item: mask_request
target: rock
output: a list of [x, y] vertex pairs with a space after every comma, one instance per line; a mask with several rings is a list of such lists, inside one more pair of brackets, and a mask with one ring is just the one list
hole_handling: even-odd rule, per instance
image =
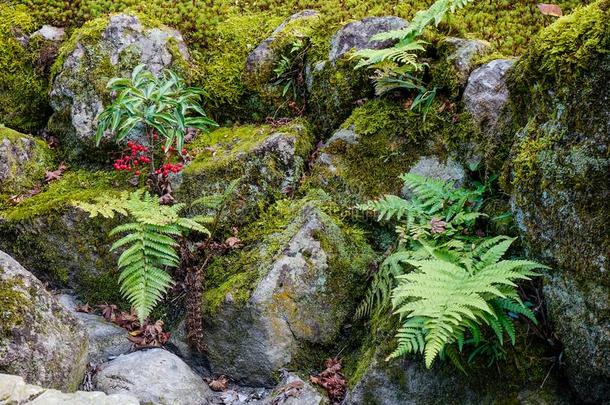
[[189, 165], [183, 170], [181, 179], [175, 179], [175, 196], [179, 201], [190, 202], [205, 195], [224, 192], [231, 180], [240, 179], [233, 197], [228, 202], [220, 218], [221, 226], [240, 226], [256, 219], [261, 210], [280, 196], [290, 194], [298, 185], [304, 168], [304, 164], [312, 148], [313, 136], [304, 120], [295, 120], [279, 127], [246, 125], [218, 129], [206, 137], [202, 137], [191, 144], [191, 148], [197, 155]]
[[40, 37], [45, 40], [50, 41], [56, 42], [60, 42], [64, 39], [65, 33], [65, 28], [56, 27], [49, 25], [43, 25], [41, 28], [30, 35], [30, 39]]
[[439, 42], [437, 51], [439, 61], [432, 68], [432, 81], [431, 86], [448, 90], [453, 97], [457, 97], [467, 84], [469, 76], [474, 68], [475, 58], [490, 51], [491, 46], [488, 42], [480, 40], [471, 40], [452, 37], [448, 37]]
[[5, 202], [4, 200], [11, 196], [16, 196], [31, 190], [41, 183], [45, 176], [45, 170], [53, 170], [53, 156], [51, 150], [45, 142], [41, 140], [28, 135], [23, 134], [0, 125], [0, 205]]
[[326, 394], [319, 391], [309, 383], [304, 381], [297, 375], [283, 370], [282, 375], [282, 380], [278, 386], [273, 391], [268, 399], [262, 403], [272, 405], [324, 405], [329, 404]]
[[320, 148], [307, 181], [307, 186], [322, 188], [335, 198], [337, 202], [349, 207], [386, 194], [400, 194], [403, 185], [399, 176], [407, 172], [419, 161], [419, 171], [426, 171], [433, 175], [443, 172], [445, 176], [454, 176], [463, 182], [465, 174], [456, 158], [449, 158], [442, 165], [436, 155], [452, 156], [457, 154], [450, 148], [454, 139], [472, 139], [476, 131], [475, 124], [464, 116], [447, 111], [429, 114], [424, 121], [421, 115], [405, 109], [402, 105], [385, 100], [372, 100], [354, 110], [351, 115], [331, 137]]
[[6, 253], [0, 251], [0, 335], [0, 372], [17, 374], [29, 382], [47, 387], [74, 391], [82, 381], [86, 367], [87, 339], [81, 323], [68, 312], [45, 290], [41, 282]]
[[370, 38], [377, 33], [405, 27], [407, 22], [397, 17], [372, 17], [350, 23], [344, 26], [335, 33], [330, 41], [330, 48], [328, 60], [308, 60], [305, 71], [305, 79], [307, 87], [307, 115], [319, 132], [326, 135], [332, 133], [350, 114], [358, 102], [369, 98], [373, 98], [374, 92], [366, 69], [354, 69], [357, 61], [349, 59], [348, 51], [363, 49], [369, 47], [377, 48], [388, 45], [387, 41], [380, 42], [376, 41], [370, 42]]
[[135, 397], [123, 394], [107, 395], [101, 392], [91, 392], [79, 391], [71, 393], [64, 393], [57, 390], [44, 388], [36, 385], [26, 384], [22, 377], [5, 374], [0, 374], [0, 400], [5, 404], [51, 405], [139, 405], [140, 403]]
[[381, 49], [392, 45], [392, 41], [372, 41], [371, 38], [375, 35], [384, 32], [403, 29], [407, 27], [408, 23], [402, 18], [391, 16], [386, 16], [382, 17], [368, 17], [345, 25], [335, 33], [331, 39], [328, 59], [334, 64], [347, 53], [352, 50], [371, 49]]
[[515, 60], [501, 59], [497, 59], [485, 64], [473, 71], [468, 79], [468, 83], [463, 95], [463, 102], [465, 106], [484, 133], [492, 133], [497, 129], [497, 125], [501, 114], [508, 101], [509, 93], [506, 81], [508, 72], [514, 64]]
[[[445, 181], [450, 181], [454, 182], [456, 188], [464, 186], [466, 182], [467, 178], [466, 172], [462, 166], [451, 158], [448, 158], [445, 162], [441, 162], [436, 156], [424, 156], [419, 159], [407, 173], [416, 174], [425, 177]], [[403, 187], [402, 194], [404, 198], [410, 198], [412, 195], [409, 189]]]
[[[101, 152], [95, 148], [96, 116], [100, 113], [110, 97], [105, 85], [112, 77], [127, 77], [136, 65], [143, 64], [154, 74], [158, 74], [165, 68], [179, 69], [184, 67], [189, 56], [181, 35], [176, 31], [163, 26], [148, 26], [136, 16], [125, 14], [117, 14], [90, 21], [73, 33], [71, 37], [60, 50], [61, 57], [55, 62], [50, 95], [50, 102], [54, 112], [48, 127], [60, 138], [62, 148], [72, 158], [95, 159]], [[111, 148], [113, 144], [106, 138], [106, 147]], [[133, 137], [141, 136], [134, 132]]]
[[138, 351], [127, 355], [123, 355], [103, 365], [94, 378], [95, 388], [109, 394], [126, 394], [137, 397], [142, 403], [170, 405], [203, 405], [211, 403], [212, 392], [203, 381], [201, 377], [197, 375], [178, 357], [163, 349], [151, 349]]
[[324, 348], [337, 343], [343, 325], [354, 308], [354, 298], [372, 257], [371, 249], [358, 232], [326, 213], [324, 206], [328, 205], [329, 213], [334, 206], [324, 194], [316, 193], [302, 200], [293, 202], [279, 202], [258, 220], [240, 233], [245, 247], [229, 256], [215, 260], [207, 270], [203, 299], [204, 323], [203, 333], [212, 372], [227, 375], [246, 385], [274, 386], [277, 371], [290, 365], [298, 368], [311, 354], [311, 347]]
[[[292, 15], [280, 24], [273, 32], [271, 36], [262, 41], [248, 56], [246, 60], [245, 71], [248, 75], [264, 76], [268, 74], [278, 59], [284, 47], [288, 44], [288, 40], [292, 41], [296, 38], [302, 37], [308, 33], [308, 29], [307, 25], [311, 23], [311, 19], [316, 19], [320, 16], [316, 10], [303, 10]], [[267, 78], [259, 78], [258, 80], [268, 81]]]
[[117, 256], [109, 251], [114, 238], [108, 236], [108, 232], [119, 223], [119, 219], [89, 218], [88, 214], [72, 206], [73, 201], [86, 201], [104, 194], [112, 194], [127, 187], [126, 180], [113, 173], [68, 170], [59, 179], [52, 182], [41, 192], [24, 200], [19, 204], [9, 206], [0, 212], [0, 249], [4, 250], [18, 260], [38, 278], [56, 288], [72, 288], [83, 301], [93, 305], [104, 302], [123, 303], [118, 289], [116, 263]]
[[132, 345], [127, 338], [128, 332], [117, 325], [107, 321], [101, 316], [89, 313], [79, 312], [76, 311], [77, 302], [74, 296], [66, 294], [61, 294], [56, 296], [57, 300], [75, 317], [81, 321], [85, 327], [88, 337], [88, 362], [99, 364], [106, 362], [122, 354], [128, 353], [131, 349]]
[[[513, 213], [529, 255], [549, 265], [551, 269], [546, 272], [543, 291], [551, 322], [563, 347], [569, 381], [584, 402], [605, 403], [610, 401], [610, 241], [607, 228], [610, 221], [610, 153], [610, 109], [606, 90], [610, 77], [610, 62], [605, 50], [610, 40], [610, 27], [581, 22], [587, 19], [602, 21], [610, 18], [608, 3], [601, 1], [580, 9], [569, 18], [559, 20], [542, 32], [529, 51], [514, 67], [510, 77], [511, 107], [515, 112], [509, 132], [504, 135], [513, 141], [505, 167], [504, 187], [512, 196]], [[578, 42], [570, 44], [573, 38], [579, 38]]]
[[[344, 402], [345, 405], [422, 405], [434, 403], [455, 403], [472, 405], [481, 404], [512, 403], [526, 405], [566, 405], [574, 403], [575, 399], [556, 374], [548, 372], [553, 368], [552, 363], [544, 360], [545, 350], [541, 345], [523, 341], [519, 342], [524, 347], [516, 346], [517, 354], [510, 350], [508, 360], [496, 363], [502, 383], [490, 377], [490, 368], [485, 365], [487, 360], [479, 359], [467, 367], [468, 375], [463, 374], [447, 362], [435, 364], [431, 369], [425, 368], [423, 358], [418, 356], [386, 362], [384, 358], [388, 353], [388, 340], [394, 341], [386, 336], [385, 340], [376, 342], [376, 346], [369, 348], [375, 353], [367, 360], [366, 353], [358, 359], [367, 365], [359, 364], [364, 370], [361, 376], [355, 380]], [[523, 350], [528, 344], [534, 346]]]

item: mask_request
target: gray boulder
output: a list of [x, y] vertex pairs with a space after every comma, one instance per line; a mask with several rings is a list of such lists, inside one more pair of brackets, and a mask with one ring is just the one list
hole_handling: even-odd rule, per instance
[[49, 25], [43, 25], [41, 28], [30, 35], [30, 39], [39, 37], [47, 41], [57, 42], [61, 42], [64, 38], [65, 34], [65, 29], [60, 27], [56, 27]]
[[335, 344], [342, 327], [354, 306], [355, 291], [362, 287], [360, 281], [372, 257], [371, 249], [358, 234], [324, 211], [324, 203], [313, 197], [274, 207], [249, 229], [241, 230], [247, 247], [229, 257], [221, 258], [210, 265], [207, 277], [211, 280], [218, 280], [218, 285], [208, 285], [204, 291], [204, 337], [212, 372], [229, 375], [240, 383], [273, 387], [278, 370], [292, 364], [296, 367], [311, 354], [311, 346], [323, 347]]
[[135, 397], [122, 394], [107, 395], [101, 392], [93, 391], [89, 392], [81, 391], [70, 393], [65, 393], [58, 390], [45, 388], [35, 385], [25, 383], [22, 377], [13, 375], [4, 374], [0, 374], [0, 401], [4, 404], [17, 405], [21, 404], [36, 405], [139, 405], [140, 403]]
[[[423, 156], [413, 166], [408, 173], [414, 174], [429, 178], [445, 181], [450, 181], [454, 182], [455, 187], [461, 187], [465, 185], [467, 179], [467, 175], [462, 165], [450, 158], [446, 159], [443, 163], [437, 156]], [[411, 197], [411, 192], [407, 189], [403, 187], [402, 194], [405, 198]]]
[[368, 17], [345, 25], [335, 33], [331, 39], [328, 59], [334, 64], [347, 53], [352, 50], [359, 50], [368, 48], [373, 49], [381, 49], [392, 45], [392, 41], [374, 41], [370, 39], [376, 34], [389, 31], [404, 29], [408, 24], [404, 19], [392, 16], [385, 16], [383, 17]]
[[463, 95], [463, 101], [466, 108], [480, 127], [482, 132], [487, 133], [492, 133], [496, 130], [500, 117], [509, 98], [509, 91], [506, 82], [508, 72], [514, 64], [515, 60], [502, 59], [498, 59], [483, 65], [473, 71], [468, 79], [468, 83]]
[[71, 37], [60, 50], [61, 57], [55, 62], [55, 74], [52, 79], [50, 95], [50, 103], [54, 111], [48, 127], [60, 138], [62, 147], [73, 157], [84, 154], [85, 149], [95, 147], [96, 118], [110, 98], [106, 85], [107, 81], [114, 77], [127, 77], [136, 65], [143, 64], [155, 74], [168, 67], [177, 68], [183, 67], [189, 55], [180, 33], [166, 27], [148, 27], [135, 16], [126, 14], [117, 14], [107, 17], [101, 17], [88, 23], [73, 33]]
[[136, 397], [143, 403], [167, 405], [203, 405], [212, 403], [212, 393], [201, 377], [196, 374], [178, 357], [163, 349], [151, 349], [138, 351], [127, 355], [123, 355], [102, 366], [94, 378], [95, 388], [108, 394], [126, 394]]
[[486, 53], [491, 49], [491, 45], [487, 41], [449, 37], [444, 39], [438, 44], [437, 49], [439, 61], [432, 66], [432, 85], [437, 87], [446, 89], [453, 97], [457, 97], [466, 86], [470, 74], [474, 68], [475, 57]]
[[75, 390], [81, 382], [85, 372], [87, 361], [87, 340], [83, 325], [60, 305], [45, 289], [41, 282], [6, 253], [0, 252], [0, 372], [19, 375], [29, 382], [47, 387], [68, 390]]
[[103, 317], [94, 314], [79, 312], [75, 310], [77, 303], [73, 296], [66, 294], [61, 294], [57, 296], [58, 301], [71, 313], [84, 324], [88, 337], [88, 361], [95, 364], [100, 364], [120, 355], [127, 353], [131, 350], [132, 345], [127, 338], [128, 332], [117, 325], [107, 321]]
[[259, 75], [264, 72], [269, 74], [269, 69], [278, 59], [283, 48], [286, 44], [286, 38], [293, 39], [307, 34], [308, 31], [306, 27], [308, 20], [314, 19], [319, 17], [319, 13], [314, 10], [303, 10], [292, 15], [280, 24], [272, 33], [269, 37], [264, 40], [247, 55], [245, 68], [246, 74], [250, 75], [254, 74]]

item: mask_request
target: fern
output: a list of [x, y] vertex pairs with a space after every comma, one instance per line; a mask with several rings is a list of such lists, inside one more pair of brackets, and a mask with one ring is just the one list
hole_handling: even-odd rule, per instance
[[208, 230], [202, 225], [200, 220], [180, 217], [179, 213], [184, 206], [180, 204], [169, 206], [160, 204], [158, 198], [142, 190], [129, 193], [125, 192], [116, 197], [103, 196], [96, 199], [94, 203], [78, 202], [72, 203], [87, 212], [91, 217], [100, 216], [111, 219], [117, 214], [133, 218], [134, 222], [119, 225], [110, 232], [110, 236], [125, 235], [112, 244], [111, 251], [123, 249], [117, 263], [121, 271], [118, 279], [121, 293], [133, 306], [142, 324], [173, 283], [172, 278], [164, 269], [179, 266], [180, 260], [175, 248], [177, 244], [174, 238], [190, 230], [208, 234]]
[[[408, 264], [415, 268], [413, 272], [398, 276], [398, 285], [391, 294], [395, 313], [406, 319], [398, 333], [399, 346], [388, 358], [393, 358], [406, 353], [422, 351], [421, 342], [417, 341], [419, 336], [424, 336], [424, 353], [426, 366], [430, 367], [434, 360], [445, 347], [456, 342], [463, 337], [465, 331], [470, 328], [479, 328], [486, 325], [493, 330], [499, 341], [503, 341], [503, 335], [507, 334], [514, 344], [515, 332], [512, 320], [508, 314], [507, 307], [518, 313], [528, 314], [529, 319], [536, 319], [518, 298], [514, 289], [516, 281], [527, 279], [538, 274], [534, 270], [546, 267], [540, 264], [523, 260], [497, 260], [502, 256], [513, 239], [498, 240], [487, 249], [484, 254], [473, 258], [474, 266], [468, 267], [446, 260], [409, 260]], [[412, 319], [416, 319], [419, 330], [414, 332]], [[506, 286], [512, 287], [513, 291], [507, 291]]]

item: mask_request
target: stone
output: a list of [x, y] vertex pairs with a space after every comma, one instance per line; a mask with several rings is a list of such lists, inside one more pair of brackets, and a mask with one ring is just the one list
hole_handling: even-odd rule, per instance
[[[105, 84], [113, 77], [128, 77], [135, 66], [143, 63], [147, 69], [157, 75], [165, 68], [179, 69], [184, 66], [189, 57], [185, 44], [179, 32], [163, 26], [149, 26], [137, 16], [126, 14], [115, 14], [108, 17], [101, 17], [88, 23], [73, 33], [71, 37], [60, 50], [62, 57], [55, 62], [50, 95], [50, 103], [54, 111], [49, 124], [49, 129], [60, 138], [60, 144], [71, 158], [99, 159], [100, 150], [95, 150], [96, 117], [111, 99]], [[104, 145], [108, 148], [115, 147], [107, 135], [104, 139]], [[129, 135], [138, 139], [144, 136], [137, 131]]]
[[115, 238], [108, 236], [109, 231], [119, 224], [120, 219], [90, 218], [88, 214], [72, 205], [74, 201], [87, 201], [105, 194], [110, 195], [128, 187], [125, 180], [116, 177], [116, 173], [104, 172], [90, 172], [78, 170], [68, 170], [57, 180], [52, 181], [39, 193], [23, 200], [20, 204], [8, 206], [0, 212], [0, 249], [11, 255], [42, 281], [51, 285], [55, 288], [71, 288], [83, 301], [93, 305], [109, 302], [123, 303], [116, 279], [118, 275], [116, 265], [117, 255], [109, 251]]
[[13, 375], [4, 374], [0, 374], [0, 400], [5, 404], [51, 405], [139, 405], [140, 403], [135, 397], [122, 394], [107, 395], [101, 392], [93, 391], [78, 391], [70, 393], [65, 393], [58, 390], [45, 388], [35, 385], [25, 383], [22, 377]]
[[275, 405], [327, 405], [330, 403], [327, 398], [326, 393], [322, 393], [309, 383], [304, 381], [296, 374], [282, 370], [282, 377], [281, 381], [278, 385], [272, 392], [268, 399], [266, 399], [262, 404]]
[[[515, 111], [509, 130], [503, 135], [511, 140], [510, 154], [505, 160], [503, 186], [511, 196], [513, 214], [528, 256], [549, 265], [550, 269], [545, 272], [543, 294], [555, 336], [561, 341], [568, 380], [583, 402], [606, 403], [610, 401], [610, 241], [608, 234], [610, 219], [610, 154], [610, 109], [606, 90], [610, 79], [610, 60], [605, 50], [610, 40], [610, 28], [592, 23], [610, 18], [608, 3], [601, 1], [580, 9], [568, 19], [561, 19], [542, 31], [534, 47], [515, 64], [510, 80], [511, 110]], [[576, 44], [570, 44], [573, 38], [580, 38]]]
[[0, 251], [0, 340], [0, 372], [20, 375], [28, 382], [46, 387], [67, 390], [75, 390], [84, 378], [87, 362], [87, 340], [83, 325], [59, 304], [45, 289], [41, 282], [6, 253]]
[[432, 81], [431, 86], [448, 90], [453, 97], [457, 97], [464, 89], [468, 81], [468, 79], [475, 66], [474, 63], [477, 56], [483, 55], [491, 50], [491, 46], [487, 41], [472, 39], [467, 39], [452, 37], [448, 37], [439, 42], [437, 49], [438, 56], [439, 61], [434, 64], [432, 70]]
[[329, 44], [330, 48], [327, 60], [319, 60], [308, 61], [305, 67], [305, 81], [307, 88], [307, 115], [318, 131], [327, 137], [348, 117], [359, 101], [374, 97], [374, 91], [369, 78], [369, 73], [364, 69], [354, 69], [357, 61], [349, 59], [348, 54], [349, 50], [358, 50], [372, 47], [376, 49], [389, 45], [389, 41], [370, 41], [371, 37], [378, 33], [406, 27], [408, 22], [398, 17], [387, 16], [385, 17], [371, 17], [350, 23], [340, 28], [332, 37]]
[[493, 133], [497, 128], [501, 114], [509, 99], [509, 93], [506, 81], [508, 72], [514, 64], [515, 60], [503, 59], [498, 59], [487, 63], [476, 69], [470, 74], [466, 88], [463, 95], [463, 102], [465, 106], [484, 133]]
[[[268, 74], [270, 69], [279, 58], [278, 52], [282, 52], [286, 35], [292, 38], [306, 34], [306, 30], [302, 29], [292, 32], [295, 26], [312, 19], [318, 19], [319, 13], [314, 10], [303, 10], [290, 16], [277, 27], [268, 38], [264, 39], [259, 45], [250, 52], [246, 59], [245, 72], [249, 75], [255, 74], [260, 75], [263, 73]], [[266, 77], [261, 80], [266, 80]]]
[[54, 170], [53, 165], [53, 157], [52, 152], [46, 143], [42, 140], [13, 130], [0, 125], [0, 204], [2, 204], [4, 199], [24, 193], [34, 188], [41, 183], [45, 176], [45, 171], [50, 170]]
[[75, 317], [81, 321], [85, 327], [88, 337], [88, 362], [96, 364], [100, 364], [106, 362], [119, 355], [128, 353], [132, 347], [131, 343], [127, 338], [129, 332], [117, 325], [107, 321], [101, 316], [90, 313], [85, 313], [76, 311], [77, 302], [74, 296], [67, 294], [61, 294], [56, 296], [59, 302]]
[[[198, 155], [185, 167], [180, 178], [174, 182], [175, 196], [178, 201], [189, 202], [206, 195], [224, 192], [232, 180], [239, 180], [233, 197], [229, 199], [220, 217], [220, 224], [227, 227], [240, 226], [256, 219], [261, 210], [281, 196], [290, 194], [298, 187], [304, 168], [305, 162], [313, 146], [313, 135], [306, 120], [297, 119], [279, 127], [247, 125], [219, 129], [191, 144], [191, 150]], [[200, 208], [202, 213], [213, 214]]]
[[94, 378], [95, 388], [108, 394], [125, 394], [136, 397], [142, 403], [169, 405], [204, 405], [212, 403], [212, 393], [201, 377], [196, 374], [178, 357], [163, 349], [139, 350], [129, 354], [120, 356], [110, 362], [103, 364]]
[[407, 27], [408, 23], [402, 18], [391, 16], [385, 16], [381, 17], [369, 17], [346, 24], [335, 33], [330, 41], [330, 47], [328, 59], [334, 64], [348, 52], [354, 50], [356, 51], [364, 49], [381, 49], [392, 45], [392, 41], [382, 41], [370, 40], [374, 35], [388, 31], [399, 30]]
[[212, 372], [229, 376], [241, 384], [274, 387], [277, 371], [292, 364], [296, 367], [301, 359], [308, 358], [310, 346], [323, 347], [335, 344], [346, 321], [354, 306], [355, 291], [362, 287], [361, 281], [372, 258], [371, 249], [357, 232], [325, 212], [324, 204], [331, 204], [328, 196], [319, 193], [289, 204], [279, 203], [248, 229], [242, 230], [245, 247], [231, 256], [218, 259], [208, 267], [203, 297], [204, 324], [203, 333]]
[[30, 39], [34, 38], [39, 37], [47, 41], [57, 42], [61, 42], [64, 38], [65, 34], [65, 29], [60, 27], [56, 27], [49, 25], [44, 24], [41, 28], [30, 35]]
[[[462, 165], [450, 158], [443, 162], [436, 156], [422, 156], [411, 168], [408, 173], [422, 176], [428, 178], [445, 181], [445, 182], [452, 181], [456, 188], [464, 186], [467, 179], [467, 175]], [[405, 186], [402, 190], [402, 196], [405, 198], [410, 198], [413, 194]]]

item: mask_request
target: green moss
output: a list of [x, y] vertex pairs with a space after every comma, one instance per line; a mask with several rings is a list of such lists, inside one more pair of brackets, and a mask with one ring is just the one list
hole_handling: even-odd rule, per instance
[[26, 37], [37, 29], [37, 25], [25, 6], [13, 6], [5, 3], [0, 5], [0, 124], [5, 124], [20, 131], [29, 132], [42, 128], [50, 112], [46, 91], [47, 85], [46, 77], [39, 67], [39, 55], [35, 50], [34, 44], [23, 45], [17, 38], [22, 36]]
[[125, 187], [126, 181], [125, 176], [112, 172], [89, 172], [81, 170], [67, 171], [59, 180], [51, 182], [44, 191], [25, 200], [19, 204], [0, 212], [0, 217], [10, 221], [16, 222], [46, 215], [53, 212], [60, 212], [74, 201], [85, 201], [104, 194], [117, 193]]
[[[22, 281], [18, 279], [0, 279], [0, 338], [10, 335], [13, 327], [20, 325], [23, 321], [23, 316], [28, 313], [31, 304], [23, 292], [24, 286]], [[4, 272], [0, 269], [0, 276]]]
[[[0, 124], [0, 149], [1, 153], [0, 160], [7, 171], [4, 175], [4, 179], [0, 181], [1, 186], [0, 197], [0, 209], [7, 205], [10, 196], [18, 195], [32, 189], [41, 183], [44, 178], [46, 170], [53, 170], [54, 160], [52, 152], [48, 146], [43, 140], [22, 134], [18, 132], [5, 127]], [[20, 163], [18, 159], [26, 156], [24, 161]]]

